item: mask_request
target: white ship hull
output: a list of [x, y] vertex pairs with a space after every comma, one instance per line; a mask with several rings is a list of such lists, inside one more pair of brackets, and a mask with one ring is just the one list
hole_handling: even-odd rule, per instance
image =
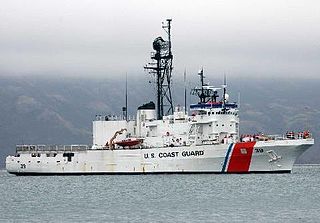
[[[37, 156], [32, 157], [30, 152], [20, 152], [19, 157], [15, 156], [8, 156], [6, 160], [6, 167], [9, 173], [18, 175], [49, 174], [136, 174], [159, 173], [236, 173], [291, 172], [294, 163], [297, 158], [314, 143], [314, 139], [298, 139], [294, 140], [279, 140], [238, 143], [214, 145], [188, 146], [158, 148], [146, 149], [123, 149], [109, 150], [89, 149], [82, 151], [67, 152], [65, 151], [55, 151], [56, 156], [47, 156], [53, 151], [38, 151]], [[66, 153], [73, 154], [70, 160], [66, 157]]]

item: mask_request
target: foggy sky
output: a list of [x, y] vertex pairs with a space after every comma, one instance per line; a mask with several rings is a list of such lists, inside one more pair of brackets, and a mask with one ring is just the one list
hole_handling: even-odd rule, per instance
[[204, 67], [207, 75], [221, 75], [225, 73], [230, 76], [243, 77], [269, 77], [318, 78], [320, 69], [320, 1], [296, 0], [287, 1], [275, 0], [258, 1], [254, 0], [223, 0], [219, 1], [209, 0], [204, 1], [168, 0], [157, 1], [151, 0], [114, 0], [110, 1], [92, 0], [0, 0], [0, 75], [43, 75], [80, 76], [85, 77], [131, 75], [145, 75], [143, 65], [150, 61], [149, 57], [152, 50], [152, 41], [159, 35], [166, 36], [160, 25], [167, 18], [172, 18], [172, 33], [174, 60], [174, 75], [182, 75], [184, 68], [190, 73], [196, 73], [200, 67]]

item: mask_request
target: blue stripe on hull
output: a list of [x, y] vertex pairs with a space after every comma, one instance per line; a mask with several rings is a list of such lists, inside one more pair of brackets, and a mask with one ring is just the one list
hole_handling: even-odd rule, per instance
[[226, 172], [226, 168], [227, 164], [230, 154], [231, 151], [233, 146], [233, 143], [231, 143], [228, 148], [225, 158], [222, 169], [222, 172]]

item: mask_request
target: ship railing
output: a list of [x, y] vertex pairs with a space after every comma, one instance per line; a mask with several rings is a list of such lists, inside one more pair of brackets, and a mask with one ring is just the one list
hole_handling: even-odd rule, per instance
[[288, 132], [290, 133], [288, 133], [281, 135], [246, 135], [240, 138], [240, 141], [244, 142], [253, 141], [271, 141], [288, 140], [292, 140], [303, 139], [312, 138], [312, 134], [309, 132], [306, 134], [302, 132], [294, 133]]
[[302, 139], [313, 138], [311, 132], [307, 131], [303, 131], [305, 132], [287, 132], [283, 137], [286, 139]]
[[283, 136], [285, 135], [281, 135], [277, 134], [279, 135], [270, 135], [264, 136], [267, 138], [265, 139], [272, 140], [277, 140], [275, 141], [279, 140], [283, 140], [287, 139]]
[[281, 135], [268, 135], [268, 138], [271, 140], [279, 140], [296, 139], [303, 139], [312, 138], [312, 135], [309, 131], [308, 134], [306, 134], [302, 132], [297, 132], [299, 133], [292, 133], [294, 134], [289, 133]]
[[[95, 121], [119, 121], [126, 120], [126, 116], [122, 115], [96, 115], [95, 117]], [[128, 115], [127, 120], [129, 121], [133, 121], [135, 120], [135, 116]]]
[[24, 151], [28, 151], [32, 152], [33, 151], [84, 151], [89, 149], [91, 147], [87, 145], [16, 145], [16, 151], [19, 152]]
[[268, 135], [268, 138], [272, 140], [286, 140], [303, 139], [312, 138], [312, 134], [309, 132], [305, 133], [307, 132], [300, 132], [296, 133], [291, 132], [281, 135]]

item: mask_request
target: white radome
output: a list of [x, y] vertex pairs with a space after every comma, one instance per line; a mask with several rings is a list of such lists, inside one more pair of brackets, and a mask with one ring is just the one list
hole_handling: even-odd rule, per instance
[[225, 96], [225, 100], [228, 101], [229, 101], [229, 94], [226, 93]]

